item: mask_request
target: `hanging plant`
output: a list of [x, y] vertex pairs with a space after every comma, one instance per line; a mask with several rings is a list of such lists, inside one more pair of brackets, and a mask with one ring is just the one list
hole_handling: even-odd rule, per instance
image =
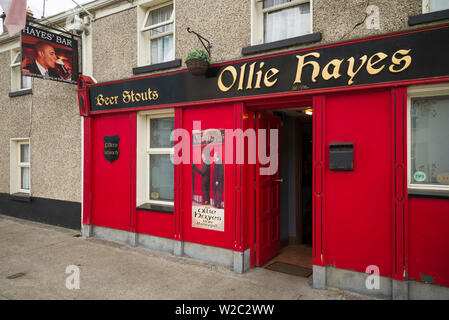
[[188, 69], [192, 74], [193, 75], [197, 76], [204, 75], [206, 72], [209, 66], [210, 62], [210, 58], [209, 54], [205, 51], [201, 49], [195, 49], [190, 51], [185, 59], [186, 64]]

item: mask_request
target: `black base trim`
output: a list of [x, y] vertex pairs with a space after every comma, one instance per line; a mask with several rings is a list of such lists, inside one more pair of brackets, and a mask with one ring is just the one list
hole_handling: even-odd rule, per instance
[[[0, 214], [6, 215], [18, 218], [39, 222], [77, 230], [81, 230], [81, 203], [43, 198], [33, 197], [24, 197], [16, 194], [11, 195], [9, 194], [0, 193]], [[24, 200], [28, 198], [29, 202]]]
[[9, 92], [9, 97], [13, 97], [25, 95], [32, 94], [32, 89], [24, 89], [26, 90], [22, 90], [11, 92]]
[[151, 72], [153, 71], [162, 70], [170, 68], [173, 68], [181, 66], [182, 62], [182, 60], [180, 59], [176, 59], [171, 61], [160, 63], [148, 65], [146, 66], [136, 67], [132, 70], [134, 75]]
[[315, 32], [317, 33], [313, 33], [283, 40], [271, 42], [263, 44], [250, 46], [242, 48], [242, 54], [247, 55], [271, 50], [284, 48], [292, 46], [321, 41], [323, 35], [319, 32]]
[[408, 192], [408, 198], [425, 198], [440, 199], [444, 199], [449, 200], [449, 192], [447, 191], [429, 190], [425, 190], [409, 189]]
[[439, 11], [423, 14], [420, 14], [415, 16], [411, 16], [408, 18], [408, 22], [409, 26], [433, 22], [449, 19], [449, 9], [445, 10]]
[[148, 203], [146, 203], [137, 207], [136, 210], [147, 211], [162, 213], [173, 214], [174, 212], [173, 208], [172, 206], [168, 206], [156, 205]]

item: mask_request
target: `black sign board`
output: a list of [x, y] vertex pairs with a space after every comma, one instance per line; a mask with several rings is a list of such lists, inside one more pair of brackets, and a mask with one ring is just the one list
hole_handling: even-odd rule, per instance
[[119, 144], [120, 138], [117, 134], [113, 136], [104, 136], [103, 140], [104, 142], [104, 155], [105, 159], [111, 163], [115, 161], [119, 158]]
[[72, 37], [67, 37], [27, 24], [22, 31], [21, 38], [22, 48], [21, 61], [22, 75], [71, 83], [76, 83], [78, 76], [78, 42]]
[[98, 111], [212, 100], [268, 94], [331, 88], [436, 77], [449, 75], [449, 28], [446, 26], [423, 31], [419, 31], [342, 44], [338, 44], [256, 58], [245, 61], [238, 61], [210, 68], [204, 77], [193, 76], [188, 72], [178, 72], [161, 76], [152, 76], [111, 83], [97, 84], [89, 87], [90, 111]]

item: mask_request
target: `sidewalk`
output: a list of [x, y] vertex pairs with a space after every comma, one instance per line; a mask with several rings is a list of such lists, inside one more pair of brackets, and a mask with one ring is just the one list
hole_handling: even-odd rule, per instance
[[[268, 300], [279, 299], [372, 299], [365, 296], [334, 289], [324, 290], [316, 290], [311, 287], [311, 279], [293, 276], [255, 267], [242, 275], [217, 265], [184, 257], [176, 257], [167, 253], [105, 241], [99, 239], [79, 237], [80, 233], [76, 231], [17, 219], [0, 215], [0, 299], [190, 299], [264, 299]], [[65, 271], [68, 265], [80, 266], [80, 289], [68, 290], [65, 285], [68, 275]]]

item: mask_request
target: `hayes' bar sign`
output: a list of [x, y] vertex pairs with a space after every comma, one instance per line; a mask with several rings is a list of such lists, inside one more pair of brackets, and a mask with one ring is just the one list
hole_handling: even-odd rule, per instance
[[78, 76], [78, 43], [73, 37], [69, 38], [62, 35], [53, 33], [27, 24], [22, 31], [21, 38], [22, 45], [21, 52], [21, 63], [22, 75], [71, 83], [76, 83]]
[[271, 56], [251, 58], [245, 61], [238, 61], [211, 67], [204, 77], [196, 77], [185, 71], [159, 76], [151, 76], [123, 81], [93, 85], [89, 89], [91, 111], [108, 110], [170, 104], [174, 104], [267, 94], [330, 88], [436, 77], [449, 75], [449, 27], [413, 32], [357, 42], [325, 46], [314, 49], [300, 50]]

